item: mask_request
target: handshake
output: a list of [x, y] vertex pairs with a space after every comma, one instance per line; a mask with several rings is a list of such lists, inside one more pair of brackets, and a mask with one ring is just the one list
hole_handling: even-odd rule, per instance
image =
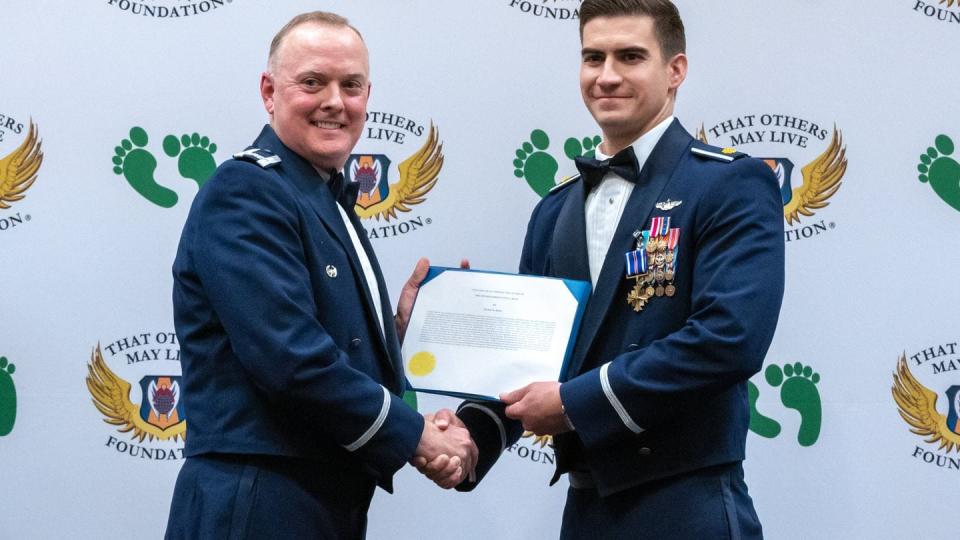
[[450, 409], [441, 409], [435, 413], [425, 415], [424, 429], [413, 459], [409, 462], [428, 478], [444, 489], [453, 488], [472, 475], [478, 459], [478, 449], [469, 432], [461, 420]]

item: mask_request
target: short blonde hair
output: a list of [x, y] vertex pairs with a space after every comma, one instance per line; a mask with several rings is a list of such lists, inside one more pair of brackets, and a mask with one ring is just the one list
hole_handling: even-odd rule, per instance
[[334, 13], [321, 11], [314, 11], [300, 14], [294, 17], [280, 29], [271, 42], [268, 57], [268, 68], [272, 71], [274, 67], [276, 54], [285, 38], [292, 30], [301, 25], [310, 23], [336, 27], [346, 27], [352, 30], [363, 40], [361, 33], [353, 26], [349, 23], [348, 19]]

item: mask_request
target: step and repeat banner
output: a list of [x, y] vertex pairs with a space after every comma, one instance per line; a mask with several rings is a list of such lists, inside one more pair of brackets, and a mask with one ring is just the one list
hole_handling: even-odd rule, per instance
[[[493, 0], [427, 1], [83, 0], [71, 2], [6, 0], [0, 29], [0, 261], [0, 538], [161, 538], [191, 418], [181, 407], [179, 345], [172, 324], [170, 270], [181, 228], [193, 198], [217, 165], [250, 143], [266, 120], [257, 86], [273, 33], [298, 12], [324, 8], [345, 15], [362, 31], [370, 50], [373, 86], [367, 123], [349, 172], [380, 184], [382, 198], [357, 207], [384, 269], [394, 299], [419, 256], [446, 266], [468, 257], [475, 268], [515, 272], [529, 213], [546, 190], [574, 171], [573, 158], [594, 152], [600, 135], [579, 96], [578, 4], [577, 0]], [[956, 538], [955, 500], [960, 472], [960, 328], [957, 322], [960, 214], [960, 111], [955, 53], [960, 34], [960, 3], [953, 0], [755, 1], [704, 2], [678, 1], [688, 32], [690, 72], [675, 113], [688, 130], [717, 146], [731, 146], [765, 160], [782, 181], [788, 285], [778, 329], [763, 370], [750, 380], [751, 419], [746, 466], [749, 485], [768, 538]], [[555, 461], [550, 438], [526, 436], [513, 446], [475, 493], [440, 491], [410, 468], [399, 473], [395, 495], [377, 492], [370, 513], [370, 538], [555, 538], [567, 485], [547, 486]], [[430, 178], [416, 176], [400, 164], [419, 153], [443, 160]], [[455, 400], [419, 395], [421, 412], [457, 405]], [[403, 188], [415, 184], [433, 186], [413, 201]]]

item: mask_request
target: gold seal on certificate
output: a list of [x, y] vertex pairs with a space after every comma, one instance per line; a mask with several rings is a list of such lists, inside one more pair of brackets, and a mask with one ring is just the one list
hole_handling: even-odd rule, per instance
[[427, 279], [422, 283], [411, 315], [402, 349], [406, 376], [415, 391], [477, 398], [496, 399], [500, 394], [536, 381], [560, 379], [591, 289], [589, 282], [531, 276], [431, 267]]

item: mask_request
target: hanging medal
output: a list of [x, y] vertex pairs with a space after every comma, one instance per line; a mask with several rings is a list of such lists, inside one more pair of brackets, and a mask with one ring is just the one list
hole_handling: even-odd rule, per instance
[[638, 231], [633, 234], [637, 240], [636, 249], [625, 254], [626, 262], [626, 273], [627, 279], [634, 278], [634, 285], [627, 297], [627, 301], [636, 313], [641, 311], [652, 295], [647, 293], [648, 264], [647, 251], [650, 240], [650, 231]]
[[667, 265], [665, 273], [665, 278], [667, 282], [664, 292], [666, 296], [671, 297], [675, 295], [676, 289], [674, 282], [676, 266], [678, 259], [680, 228], [674, 228], [669, 231], [667, 238]]
[[627, 279], [633, 278], [637, 278], [647, 272], [647, 259], [645, 249], [647, 242], [649, 231], [638, 231], [634, 234], [637, 240], [636, 249], [625, 254], [626, 262], [626, 275]]

